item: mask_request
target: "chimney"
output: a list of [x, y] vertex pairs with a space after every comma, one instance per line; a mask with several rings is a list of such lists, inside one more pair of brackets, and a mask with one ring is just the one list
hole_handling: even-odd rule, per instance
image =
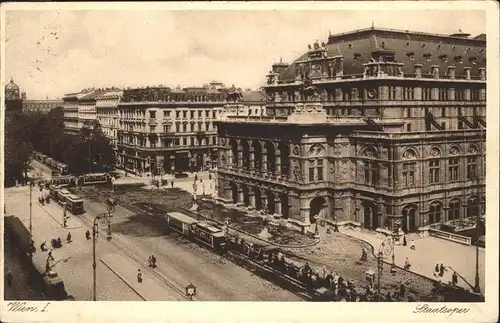
[[431, 68], [432, 73], [435, 79], [439, 79], [439, 65], [432, 65]]
[[464, 67], [465, 75], [466, 80], [471, 80], [471, 67]]
[[448, 74], [450, 79], [455, 79], [455, 73], [456, 67], [454, 66], [448, 66]]
[[422, 66], [424, 65], [420, 64], [414, 64], [415, 76], [418, 79], [420, 79], [422, 75]]
[[479, 68], [479, 70], [480, 80], [485, 81], [486, 79], [486, 68], [484, 67], [483, 67]]

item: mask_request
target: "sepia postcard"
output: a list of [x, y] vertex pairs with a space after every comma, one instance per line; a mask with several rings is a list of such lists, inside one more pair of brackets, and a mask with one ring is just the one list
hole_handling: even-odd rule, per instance
[[0, 321], [9, 322], [498, 322], [499, 7], [491, 1], [427, 1], [305, 2], [193, 2], [9, 3], [1, 5], [1, 95], [0, 113], [2, 242]]

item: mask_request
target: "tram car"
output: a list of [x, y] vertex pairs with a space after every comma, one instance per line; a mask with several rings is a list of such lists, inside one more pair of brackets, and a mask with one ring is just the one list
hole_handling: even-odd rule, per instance
[[224, 252], [226, 249], [226, 237], [223, 230], [207, 222], [199, 221], [183, 213], [177, 212], [169, 212], [166, 216], [167, 224], [168, 228], [202, 244], [217, 252]]
[[107, 173], [94, 173], [90, 174], [86, 174], [79, 177], [78, 180], [79, 185], [87, 185], [104, 184], [109, 182], [110, 178]]
[[68, 211], [74, 215], [79, 215], [84, 213], [83, 202], [81, 198], [77, 196], [72, 194], [69, 194], [65, 196], [65, 198], [66, 206], [65, 206]]
[[57, 194], [60, 189], [64, 187], [60, 185], [49, 185], [49, 194], [52, 200], [57, 201], [58, 199], [58, 194]]
[[61, 205], [66, 202], [66, 197], [72, 193], [65, 188], [60, 188], [62, 189], [57, 190], [57, 196], [56, 201]]
[[49, 180], [47, 180], [48, 184], [51, 185], [59, 185], [67, 187], [70, 186], [74, 186], [74, 177], [72, 176], [55, 176], [57, 177], [53, 177]]
[[56, 167], [55, 167], [59, 174], [64, 175], [68, 173], [68, 166], [66, 164], [62, 163], [58, 163], [57, 162]]

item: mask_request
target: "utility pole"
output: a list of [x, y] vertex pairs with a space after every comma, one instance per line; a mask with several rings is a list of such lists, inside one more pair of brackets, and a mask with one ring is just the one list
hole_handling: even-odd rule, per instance
[[30, 188], [29, 207], [29, 225], [30, 241], [29, 254], [30, 260], [32, 260], [33, 252], [33, 245], [32, 240], [33, 242], [32, 227], [32, 193], [33, 185], [34, 185], [33, 181], [30, 181]]
[[[481, 194], [478, 194], [477, 198], [476, 217], [476, 256], [475, 277], [475, 281], [474, 292], [479, 294], [481, 293], [479, 271], [479, 249], [480, 227], [480, 217], [481, 209], [480, 211], [481, 205], [480, 198]], [[481, 150], [481, 162], [486, 166], [485, 137], [483, 141], [483, 127], [480, 130], [481, 146], [480, 144]], [[478, 188], [478, 192], [481, 193], [480, 184], [480, 175], [478, 171], [477, 178]], [[482, 167], [484, 173], [486, 176], [486, 168]]]

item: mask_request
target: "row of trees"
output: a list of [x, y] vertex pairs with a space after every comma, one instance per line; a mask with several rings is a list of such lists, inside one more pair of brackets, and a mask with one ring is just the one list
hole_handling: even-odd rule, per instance
[[77, 175], [92, 172], [99, 172], [111, 170], [116, 161], [114, 152], [110, 142], [103, 133], [100, 124], [96, 121], [86, 122], [78, 134], [69, 134], [64, 131], [64, 124], [62, 108], [56, 108], [45, 114], [34, 113], [26, 114], [19, 112], [7, 116], [6, 120], [5, 153], [5, 186], [13, 185], [15, 181], [24, 182], [27, 177], [27, 169], [33, 157], [33, 151], [40, 152], [68, 165], [69, 173]]

